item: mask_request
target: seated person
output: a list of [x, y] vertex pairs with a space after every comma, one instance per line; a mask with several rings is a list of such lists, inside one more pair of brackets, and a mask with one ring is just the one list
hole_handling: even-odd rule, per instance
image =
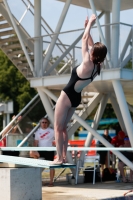
[[[125, 164], [120, 160], [119, 159], [118, 168], [120, 171], [121, 176], [122, 174], [122, 178], [123, 182], [126, 182], [124, 183], [128, 182], [132, 182], [133, 174], [133, 172], [130, 168], [130, 178], [131, 179], [127, 180], [124, 172], [124, 168]], [[121, 153], [128, 159], [132, 162], [133, 162], [133, 152], [131, 151], [122, 151]], [[128, 137], [127, 135], [124, 139], [124, 145], [121, 145], [121, 147], [131, 147], [131, 145]]]
[[[42, 118], [40, 121], [40, 128], [36, 131], [35, 135], [34, 146], [37, 147], [52, 147], [54, 143], [54, 131], [53, 129], [49, 127], [50, 123], [49, 119], [45, 118]], [[36, 158], [36, 159], [40, 157], [47, 160], [53, 161], [54, 159], [54, 151], [30, 151], [30, 157]], [[53, 184], [55, 171], [54, 169], [50, 169], [50, 181], [48, 186], [50, 187], [54, 186], [54, 182]], [[43, 184], [45, 184], [44, 182]]]

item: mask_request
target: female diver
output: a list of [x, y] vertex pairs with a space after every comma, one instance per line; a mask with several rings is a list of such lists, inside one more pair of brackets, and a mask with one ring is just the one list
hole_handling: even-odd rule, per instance
[[99, 42], [98, 42], [94, 44], [92, 38], [90, 34], [90, 30], [93, 23], [96, 19], [96, 17], [93, 13], [88, 21], [88, 17], [85, 21], [85, 30], [82, 39], [82, 59], [83, 59], [81, 64], [73, 69], [72, 72], [70, 80], [66, 86], [61, 92], [56, 104], [54, 120], [54, 127], [56, 144], [57, 152], [57, 159], [50, 164], [54, 164], [59, 165], [66, 162], [66, 156], [68, 141], [67, 128], [67, 124], [71, 118], [77, 106], [80, 104], [81, 100], [81, 93], [82, 89], [92, 82], [95, 77], [100, 74], [101, 67], [101, 63], [103, 62], [105, 58], [107, 53], [107, 49], [105, 45]]

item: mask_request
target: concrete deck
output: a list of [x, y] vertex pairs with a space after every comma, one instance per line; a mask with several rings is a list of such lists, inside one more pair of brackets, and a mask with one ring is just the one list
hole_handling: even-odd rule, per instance
[[42, 200], [66, 200], [110, 200], [133, 200], [133, 193], [129, 193], [124, 199], [123, 194], [127, 192], [128, 190], [133, 189], [133, 183], [121, 183], [111, 182], [97, 183], [94, 185], [90, 183], [87, 183], [75, 185], [74, 186], [69, 184], [65, 181], [60, 181], [62, 182], [57, 182], [54, 187], [50, 187], [44, 186], [42, 188]]

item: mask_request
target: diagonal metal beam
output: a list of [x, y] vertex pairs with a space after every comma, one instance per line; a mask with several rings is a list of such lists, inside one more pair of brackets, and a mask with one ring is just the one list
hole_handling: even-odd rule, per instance
[[[99, 34], [103, 43], [106, 45], [106, 41], [103, 34], [100, 24], [99, 20], [97, 17], [96, 22], [98, 28]], [[94, 4], [93, 0], [88, 0], [90, 3], [91, 8], [94, 14], [97, 16], [97, 14]], [[108, 59], [109, 68], [113, 68], [112, 67], [111, 57], [108, 51], [107, 53], [107, 61]]]
[[125, 133], [127, 132], [126, 129], [123, 119], [121, 113], [119, 105], [116, 99], [117, 98], [114, 98], [111, 94], [110, 99], [111, 103], [115, 113], [119, 122], [122, 129]]
[[126, 52], [131, 40], [131, 37], [132, 29], [131, 29], [128, 36], [123, 48], [119, 59], [119, 64], [121, 67], [121, 62], [122, 62]]
[[[79, 115], [74, 114], [74, 118], [85, 128], [90, 132], [92, 133], [94, 137], [95, 137], [107, 147], [112, 147], [113, 149], [113, 146], [105, 139], [93, 129], [82, 119], [78, 116]], [[118, 151], [112, 151], [113, 153], [114, 154], [119, 158], [128, 166], [129, 166], [129, 168], [133, 170], [133, 163], [126, 158], [123, 154]]]
[[120, 110], [124, 121], [128, 136], [129, 136], [130, 141], [132, 148], [133, 146], [133, 136], [132, 132], [133, 130], [133, 126], [131, 118], [127, 104], [124, 93], [122, 86], [119, 80], [113, 80], [112, 82], [113, 86], [117, 99], [118, 103], [120, 107]]
[[[54, 35], [52, 40], [48, 49], [48, 51], [45, 58], [44, 59], [43, 66], [43, 70], [44, 72], [47, 66], [52, 53], [54, 47], [59, 34], [55, 34], [57, 35]], [[60, 32], [62, 26], [64, 21], [70, 5], [72, 0], [67, 0], [64, 7], [61, 15], [57, 26], [55, 32], [56, 33]]]
[[125, 66], [132, 57], [132, 49], [129, 54], [127, 56], [123, 61], [121, 64], [121, 68], [125, 67]]
[[[63, 61], [63, 59], [73, 48], [81, 39], [83, 35], [83, 34], [84, 33], [80, 34], [78, 38], [73, 42], [71, 46], [69, 46], [69, 48], [60, 56], [62, 57], [59, 57], [55, 63], [49, 68], [45, 74], [45, 75], [49, 75], [54, 68], [59, 64], [62, 59]], [[103, 16], [104, 12], [101, 12], [98, 16], [99, 19]]]
[[[94, 120], [91, 126], [94, 130], [97, 130], [99, 123], [101, 119], [107, 103], [108, 99], [108, 95], [103, 95], [102, 99], [101, 100], [96, 113], [94, 117]], [[85, 142], [85, 145], [83, 146], [88, 147], [90, 146], [92, 141], [94, 137], [91, 133], [92, 132], [89, 132]], [[85, 151], [81, 153], [80, 159], [83, 160], [86, 152]]]

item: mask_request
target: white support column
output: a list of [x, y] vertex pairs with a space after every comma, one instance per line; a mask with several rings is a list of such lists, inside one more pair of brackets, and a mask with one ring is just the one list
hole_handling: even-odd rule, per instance
[[37, 88], [37, 90], [39, 94], [44, 107], [49, 118], [52, 124], [53, 126], [54, 124], [54, 112], [48, 98], [46, 94], [39, 88]]
[[[120, 27], [119, 24], [115, 24], [117, 25], [112, 25], [112, 32], [111, 45], [112, 43], [111, 48], [111, 57], [113, 65], [114, 68], [118, 67], [118, 63], [119, 47], [119, 34], [120, 30], [119, 32]], [[120, 21], [120, 8], [121, 0], [112, 0], [112, 23], [119, 23]]]
[[119, 106], [119, 105], [114, 97], [110, 96], [111, 103], [115, 113], [120, 124], [122, 130], [126, 133], [127, 132], [126, 129], [122, 116]]
[[6, 115], [7, 114], [3, 113], [3, 130], [5, 128], [7, 124], [6, 121]]
[[126, 128], [128, 136], [129, 136], [131, 145], [133, 148], [133, 126], [131, 118], [128, 107], [126, 101], [123, 90], [121, 84], [119, 80], [113, 80], [112, 82], [114, 89], [117, 99], [118, 103], [119, 104], [122, 116], [125, 123]]
[[8, 112], [6, 115], [7, 121], [6, 119], [7, 124], [6, 125], [10, 122], [10, 114]]
[[[108, 97], [108, 95], [103, 95], [103, 96], [101, 100], [98, 108], [94, 117], [94, 121], [91, 126], [94, 130], [97, 130], [98, 126], [104, 111], [107, 103]], [[83, 146], [88, 147], [90, 146], [92, 141], [94, 137], [91, 133], [92, 132], [89, 132], [85, 142], [85, 145]], [[82, 161], [84, 158], [84, 156], [86, 152], [82, 152], [80, 158]]]
[[38, 38], [35, 38], [34, 45], [34, 65], [36, 74], [39, 78], [39, 75], [43, 76], [41, 75], [43, 74], [39, 74], [40, 70], [42, 72], [41, 68], [42, 70], [43, 54], [43, 44], [41, 34], [41, 0], [34, 0], [34, 37], [36, 37]]
[[[106, 41], [103, 34], [100, 24], [98, 17], [96, 20], [97, 27], [99, 32], [99, 34], [101, 38], [102, 43], [106, 45]], [[94, 4], [93, 0], [88, 0], [90, 3], [91, 8], [94, 14], [97, 16], [97, 14]], [[109, 66], [109, 68], [112, 68], [112, 64], [111, 59], [109, 52], [107, 52], [107, 58]]]
[[133, 25], [132, 27], [132, 70], [133, 68]]
[[[110, 35], [110, 25], [106, 26], [105, 27], [105, 37], [107, 48], [110, 55], [111, 44], [110, 46], [110, 43], [111, 40]], [[105, 16], [104, 14], [105, 20], [105, 24], [110, 24], [110, 12], [105, 12]], [[108, 65], [107, 59], [106, 61], [106, 68], [110, 67]]]
[[[64, 7], [61, 15], [57, 26], [55, 32], [55, 33], [59, 33], [63, 24], [64, 21], [70, 5], [72, 0], [67, 0]], [[47, 66], [51, 55], [57, 39], [59, 34], [55, 34], [53, 37], [52, 41], [51, 42], [47, 53], [43, 63], [43, 69], [45, 72], [45, 70]]]
[[17, 26], [15, 22], [12, 14], [7, 2], [7, 0], [3, 0], [4, 3], [9, 16], [12, 23], [14, 29], [20, 42], [21, 46], [23, 50], [27, 60], [31, 70], [34, 76], [35, 76], [35, 72], [30, 58], [27, 52], [26, 48], [24, 44], [21, 36]]
[[[112, 147], [113, 149], [113, 146], [105, 139], [93, 129], [82, 119], [77, 115], [75, 114], [73, 115], [76, 120], [85, 128], [90, 132], [92, 133], [94, 137], [95, 137], [107, 147]], [[114, 154], [128, 166], [129, 166], [129, 168], [133, 170], [133, 163], [126, 158], [123, 154], [118, 151], [112, 151], [113, 153]]]

